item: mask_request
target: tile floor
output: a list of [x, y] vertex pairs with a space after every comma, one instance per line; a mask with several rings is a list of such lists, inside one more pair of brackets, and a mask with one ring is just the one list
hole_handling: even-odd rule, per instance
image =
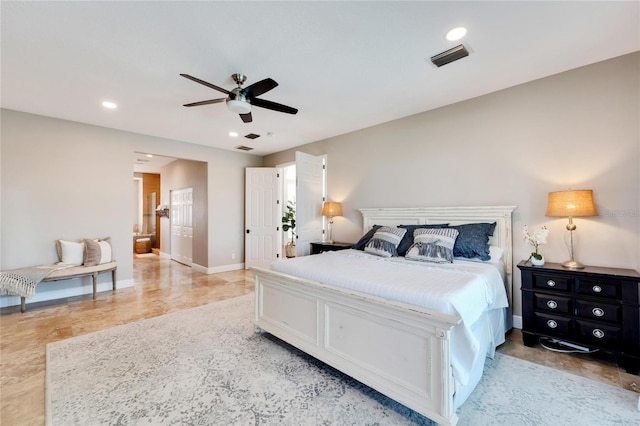
[[[45, 348], [47, 343], [92, 332], [127, 323], [246, 294], [253, 291], [252, 273], [243, 270], [207, 275], [173, 261], [149, 255], [136, 256], [134, 260], [134, 287], [99, 293], [95, 301], [88, 295], [26, 305], [28, 310], [22, 315], [17, 307], [3, 308], [0, 313], [0, 424], [4, 426], [19, 425], [45, 425]], [[508, 336], [506, 343], [499, 348], [499, 352], [624, 388], [640, 392], [640, 377], [628, 374], [618, 366], [612, 357], [604, 355], [587, 356], [583, 355], [555, 353], [538, 346], [531, 348], [523, 346], [520, 330], [513, 330]]]

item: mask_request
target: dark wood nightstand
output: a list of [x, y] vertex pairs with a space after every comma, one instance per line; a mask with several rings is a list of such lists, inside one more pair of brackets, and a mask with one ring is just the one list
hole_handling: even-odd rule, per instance
[[591, 267], [576, 270], [564, 268], [558, 263], [547, 263], [543, 266], [533, 266], [528, 262], [522, 261], [517, 266], [521, 270], [522, 286], [522, 295], [523, 341], [526, 346], [534, 346], [541, 337], [549, 337], [581, 346], [613, 353], [617, 355], [620, 363], [629, 373], [638, 375], [640, 368], [640, 273], [630, 269]]
[[351, 248], [353, 245], [353, 243], [333, 242], [334, 243], [322, 242], [310, 242], [311, 250], [310, 255], [319, 254], [328, 251], [335, 251], [347, 249]]

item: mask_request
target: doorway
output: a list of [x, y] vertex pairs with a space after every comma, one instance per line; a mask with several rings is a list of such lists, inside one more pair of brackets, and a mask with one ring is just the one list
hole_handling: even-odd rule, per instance
[[[285, 244], [293, 239], [295, 243], [295, 256], [302, 256], [310, 254], [310, 242], [323, 240], [324, 222], [321, 211], [326, 189], [326, 155], [318, 156], [295, 152], [296, 162], [275, 167], [246, 168], [245, 207], [245, 267], [268, 267], [269, 264], [282, 256]], [[282, 219], [285, 215], [290, 201], [295, 201], [295, 227], [292, 234], [290, 229], [284, 231]]]
[[[147, 253], [159, 248], [160, 235], [159, 222], [159, 218], [156, 213], [157, 204], [157, 200], [160, 193], [160, 175], [153, 173], [140, 173], [134, 172], [134, 200], [133, 223], [133, 252], [140, 254]], [[136, 244], [143, 241], [146, 244]]]

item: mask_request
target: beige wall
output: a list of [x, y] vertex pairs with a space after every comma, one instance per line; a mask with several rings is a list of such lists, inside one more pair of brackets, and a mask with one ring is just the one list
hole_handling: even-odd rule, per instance
[[71, 239], [111, 236], [115, 257], [119, 262], [118, 281], [132, 281], [132, 258], [131, 247], [133, 188], [131, 182], [133, 171], [133, 151], [145, 152], [207, 163], [207, 217], [208, 225], [206, 242], [207, 252], [203, 266], [209, 270], [232, 269], [242, 264], [244, 256], [244, 167], [262, 166], [261, 157], [111, 129], [9, 110], [1, 109], [0, 234], [0, 268], [4, 270], [56, 262], [54, 240], [60, 238]]
[[[328, 199], [343, 202], [344, 217], [334, 218], [333, 239], [340, 241], [356, 241], [361, 234], [362, 220], [357, 209], [365, 207], [506, 205], [517, 205], [514, 215], [514, 259], [526, 259], [531, 249], [521, 240], [521, 228], [526, 224], [535, 229], [542, 225], [550, 227], [549, 244], [540, 247], [549, 262], [561, 262], [569, 258], [563, 238], [566, 219], [545, 217], [547, 192], [568, 189], [593, 189], [600, 216], [574, 219], [577, 226], [577, 257], [586, 264], [638, 269], [640, 262], [640, 52], [531, 82], [467, 101], [314, 143], [265, 157], [265, 167], [293, 161], [295, 149], [315, 155], [327, 154]], [[514, 312], [520, 316], [519, 274], [514, 283]]]

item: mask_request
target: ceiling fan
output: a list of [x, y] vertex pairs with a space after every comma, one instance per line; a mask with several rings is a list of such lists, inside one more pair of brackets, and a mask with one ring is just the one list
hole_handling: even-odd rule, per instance
[[270, 78], [265, 79], [244, 88], [241, 86], [246, 80], [246, 76], [240, 73], [236, 73], [231, 76], [238, 86], [230, 91], [207, 82], [187, 74], [179, 74], [182, 76], [193, 81], [228, 95], [226, 98], [220, 98], [184, 104], [185, 107], [189, 107], [220, 103], [225, 101], [228, 109], [239, 114], [241, 119], [246, 123], [252, 122], [251, 105], [280, 112], [292, 114], [296, 114], [298, 110], [294, 108], [274, 102], [258, 98], [256, 97], [273, 89], [278, 86], [277, 82]]

